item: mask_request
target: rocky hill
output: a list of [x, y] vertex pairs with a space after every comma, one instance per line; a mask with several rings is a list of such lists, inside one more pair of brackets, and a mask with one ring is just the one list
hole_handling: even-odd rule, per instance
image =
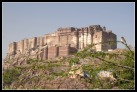
[[3, 76], [2, 74], [3, 82], [3, 89], [134, 89], [134, 54], [127, 50], [121, 50], [120, 52], [116, 51], [108, 52], [95, 52], [86, 48], [74, 54], [67, 57], [59, 57], [53, 58], [49, 60], [42, 60], [38, 59], [34, 56], [35, 57], [32, 57], [33, 55], [28, 56], [26, 53], [26, 55], [18, 54], [14, 57], [11, 56], [6, 58], [3, 63]]

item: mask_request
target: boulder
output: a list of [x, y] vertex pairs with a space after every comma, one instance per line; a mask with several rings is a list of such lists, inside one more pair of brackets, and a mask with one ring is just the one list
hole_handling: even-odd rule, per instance
[[112, 73], [112, 72], [101, 70], [103, 71], [101, 71], [96, 75], [98, 76], [100, 80], [105, 81], [106, 80], [112, 84], [116, 83], [117, 79], [115, 78], [114, 77]]

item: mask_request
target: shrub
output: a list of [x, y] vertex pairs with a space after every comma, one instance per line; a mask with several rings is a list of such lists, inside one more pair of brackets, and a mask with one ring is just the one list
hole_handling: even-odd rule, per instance
[[[134, 65], [134, 51], [131, 51], [130, 48], [128, 48], [127, 44], [124, 43], [120, 41], [115, 41], [118, 42], [119, 42], [125, 45], [128, 49], [129, 50], [124, 50], [123, 52], [119, 54], [115, 53], [98, 52], [96, 52], [92, 53], [87, 50], [91, 48], [93, 48], [89, 46], [82, 51], [81, 51], [77, 53], [76, 52], [76, 61], [75, 60], [75, 59], [70, 59], [71, 62], [77, 62], [77, 58], [86, 58], [88, 57], [95, 58], [99, 59], [101, 63], [100, 62], [96, 68], [96, 66], [88, 65], [83, 66], [83, 70], [85, 70], [89, 72], [92, 77], [92, 81], [93, 87], [91, 88], [96, 89], [96, 88], [105, 89], [110, 89], [114, 87], [115, 86], [116, 86], [121, 89], [134, 89], [134, 68], [135, 70]], [[109, 82], [101, 82], [97, 76], [97, 73], [102, 70], [109, 71], [111, 71], [117, 80], [117, 83], [115, 85], [109, 86]], [[125, 57], [121, 59], [119, 57]], [[103, 44], [105, 43], [101, 43], [99, 44]], [[95, 45], [97, 45], [96, 43]]]
[[20, 75], [20, 71], [14, 68], [10, 69], [8, 69], [3, 72], [3, 77], [2, 75], [3, 79], [3, 86], [8, 87], [5, 85], [10, 85], [13, 81], [17, 80]]

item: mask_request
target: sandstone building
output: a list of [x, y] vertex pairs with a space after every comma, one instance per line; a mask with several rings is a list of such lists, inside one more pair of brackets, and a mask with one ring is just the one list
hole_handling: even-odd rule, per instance
[[[40, 37], [35, 37], [27, 39], [22, 40], [18, 42], [14, 42], [9, 44], [8, 51], [9, 54], [16, 55], [16, 53], [20, 52], [21, 54], [26, 53], [27, 50], [34, 49], [35, 51], [35, 48], [42, 47], [46, 45], [46, 47], [42, 49], [41, 48], [41, 53], [39, 57], [40, 57], [43, 59], [48, 59], [53, 57], [62, 56], [66, 56], [70, 54], [71, 52], [75, 52], [80, 49], [82, 49], [88, 45], [89, 44], [102, 42], [111, 41], [115, 41], [117, 40], [117, 36], [109, 30], [106, 30], [106, 28], [99, 25], [92, 25], [88, 27], [78, 28], [73, 27], [63, 28], [58, 28], [56, 32], [51, 34], [45, 34], [44, 36]], [[108, 49], [115, 49], [117, 48], [117, 44], [111, 44], [105, 43], [107, 44], [99, 44], [94, 46], [94, 49], [97, 51], [108, 51]]]

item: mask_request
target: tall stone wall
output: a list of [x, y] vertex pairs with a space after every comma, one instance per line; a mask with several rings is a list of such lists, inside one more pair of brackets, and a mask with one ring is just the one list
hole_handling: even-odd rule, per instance
[[28, 50], [29, 48], [28, 49], [29, 43], [28, 39], [25, 39], [24, 42], [24, 51]]
[[10, 43], [8, 47], [8, 53], [14, 55], [16, 54], [17, 44], [16, 42], [12, 42], [14, 43]]
[[[116, 41], [117, 39], [116, 35], [113, 33], [111, 32], [113, 31], [109, 31], [105, 32], [102, 32], [102, 42], [112, 41]], [[106, 51], [109, 49], [116, 49], [117, 47], [116, 43], [106, 43], [102, 45], [102, 49]]]
[[97, 43], [102, 42], [102, 31], [97, 31], [99, 32], [95, 32], [93, 36], [93, 40], [94, 38], [93, 43], [96, 44], [98, 45], [96, 45], [94, 46], [96, 50], [97, 51], [101, 51], [102, 49], [102, 44], [98, 44]]
[[36, 48], [37, 38], [35, 37], [28, 39], [29, 43], [28, 44], [28, 49], [35, 48]]
[[44, 36], [44, 44], [49, 44], [47, 45], [53, 46], [57, 44], [58, 42], [58, 37], [57, 36], [45, 35]]
[[48, 49], [48, 59], [53, 58], [58, 56], [58, 47], [54, 46], [50, 47]]
[[77, 45], [77, 40], [78, 42], [77, 37], [77, 35], [76, 28], [72, 27], [68, 28], [59, 28], [57, 34], [58, 32], [58, 43], [56, 43], [60, 45], [58, 46], [63, 46], [67, 44], [71, 44], [71, 46], [76, 47]]
[[70, 35], [72, 35], [72, 39], [70, 40], [69, 45], [70, 43], [72, 48], [73, 47], [78, 48], [78, 44], [79, 42], [78, 37], [78, 33], [76, 32], [74, 32]]
[[[9, 45], [8, 49], [8, 53], [11, 53], [16, 54], [19, 50], [22, 54], [23, 53], [27, 50], [34, 48], [35, 49], [39, 46], [49, 45], [48, 46], [48, 48], [45, 48], [41, 51], [43, 51], [39, 57], [44, 58], [42, 59], [47, 59], [53, 57], [65, 55], [65, 56], [69, 54], [69, 52], [73, 50], [73, 51], [77, 51], [78, 49], [82, 49], [88, 45], [89, 44], [95, 43], [104, 42], [111, 40], [111, 41], [115, 41], [117, 40], [117, 36], [113, 33], [109, 31], [106, 31], [106, 28], [99, 25], [90, 25], [89, 27], [75, 28], [74, 27], [62, 28], [56, 29], [58, 30], [54, 33], [50, 34], [45, 34], [44, 36], [40, 37], [35, 37], [27, 39], [22, 40], [18, 42], [14, 42], [10, 44]], [[99, 44], [94, 46], [94, 47], [96, 50], [97, 51], [103, 51], [101, 50], [107, 51], [109, 49], [115, 49], [117, 48], [117, 44], [109, 45], [111, 44]], [[65, 46], [69, 44], [70, 44], [70, 47], [67, 47]], [[63, 48], [65, 50], [66, 52], [63, 52]], [[57, 46], [62, 46], [60, 47], [55, 47]]]
[[93, 30], [93, 29], [90, 25], [89, 27], [81, 28], [81, 30], [79, 32], [79, 37], [78, 35], [79, 39], [78, 37], [79, 41], [79, 45], [78, 49], [82, 49], [88, 45], [93, 43], [94, 40], [93, 37], [96, 32], [97, 31]]
[[78, 35], [79, 44], [78, 42], [79, 46], [79, 47], [77, 48], [82, 49], [85, 47], [89, 44], [91, 44], [91, 35], [89, 31], [88, 27], [84, 27], [86, 28], [82, 28], [79, 32], [79, 37]]
[[20, 51], [18, 52], [22, 53], [24, 52], [24, 40], [20, 40], [22, 41], [17, 42], [17, 47], [16, 52]]
[[[68, 56], [71, 52], [74, 52], [74, 48], [73, 48], [73, 51], [72, 51], [72, 48], [70, 48], [70, 45], [66, 45], [66, 46], [60, 46], [59, 48], [58, 46], [51, 46], [51, 47], [46, 47], [46, 48], [44, 48], [41, 50], [42, 51], [42, 53], [40, 53], [39, 57], [38, 57], [40, 59], [46, 60], [46, 59], [51, 59], [51, 58], [54, 58], [59, 56]], [[75, 52], [76, 52], [76, 51]]]
[[66, 46], [59, 47], [59, 56], [68, 56], [70, 52], [70, 45], [66, 45]]
[[37, 46], [43, 46], [44, 44], [44, 37], [37, 37]]
[[48, 47], [47, 47], [43, 49], [43, 58], [44, 60], [48, 59]]

